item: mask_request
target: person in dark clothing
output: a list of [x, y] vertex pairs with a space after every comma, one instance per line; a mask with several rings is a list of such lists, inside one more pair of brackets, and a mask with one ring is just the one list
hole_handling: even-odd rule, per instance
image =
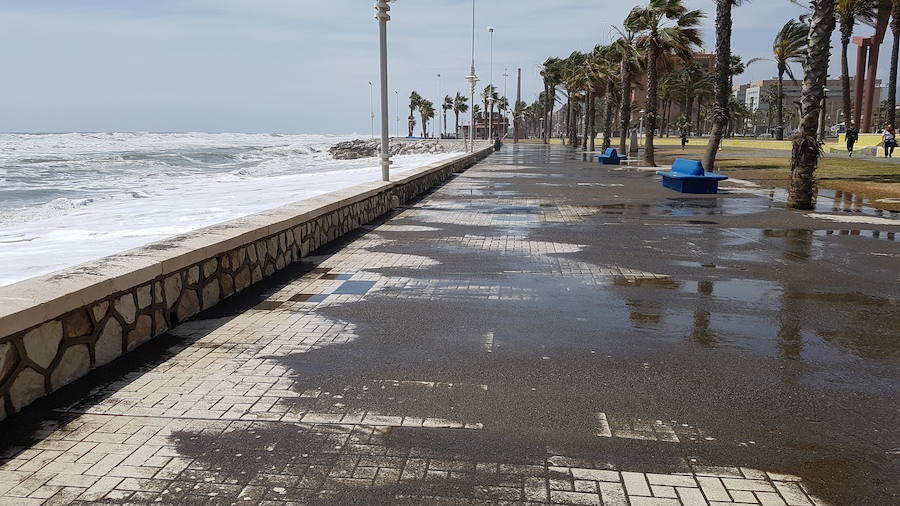
[[686, 145], [688, 142], [688, 131], [687, 127], [682, 127], [681, 132], [681, 144], [682, 150], [685, 150]]
[[849, 127], [846, 132], [845, 137], [847, 149], [851, 158], [853, 153], [854, 145], [857, 141], [859, 136], [859, 129], [855, 126], [855, 122], [851, 122]]
[[892, 157], [893, 152], [897, 145], [896, 134], [892, 125], [888, 123], [883, 131], [883, 145], [886, 157]]

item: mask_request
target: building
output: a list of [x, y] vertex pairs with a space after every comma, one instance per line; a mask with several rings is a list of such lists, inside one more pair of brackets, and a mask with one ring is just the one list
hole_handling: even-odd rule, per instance
[[[778, 79], [769, 79], [733, 86], [733, 93], [736, 99], [744, 104], [751, 111], [757, 111], [762, 112], [759, 116], [766, 120], [755, 122], [755, 130], [749, 133], [757, 135], [772, 131], [775, 127], [775, 118], [769, 118], [770, 100], [777, 87]], [[831, 79], [826, 82], [825, 125], [827, 129], [836, 129], [844, 124], [842, 105], [842, 97], [843, 87], [840, 79]], [[784, 79], [782, 91], [784, 95], [783, 102], [786, 123], [794, 123], [786, 125], [786, 133], [791, 131], [797, 126], [793, 117], [802, 94], [802, 81]], [[881, 81], [876, 79], [875, 96], [876, 104], [881, 102]], [[850, 77], [850, 83], [851, 101], [855, 93], [855, 77]]]
[[[483, 113], [475, 119], [475, 139], [487, 139], [489, 130], [496, 136], [505, 138], [511, 135], [511, 125], [509, 119], [506, 115], [495, 111], [493, 114], [493, 124], [489, 126], [487, 115]], [[468, 124], [460, 124], [460, 131], [456, 138], [468, 138], [470, 128]]]

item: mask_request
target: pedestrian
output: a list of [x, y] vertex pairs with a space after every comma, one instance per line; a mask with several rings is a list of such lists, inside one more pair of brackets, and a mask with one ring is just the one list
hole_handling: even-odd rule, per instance
[[885, 157], [892, 157], [893, 152], [897, 145], [896, 134], [892, 125], [888, 123], [885, 127], [882, 135], [883, 139], [883, 144], [885, 152]]
[[850, 157], [852, 157], [854, 146], [858, 139], [859, 135], [859, 129], [855, 126], [855, 122], [851, 121], [850, 125], [846, 132], [845, 137], [847, 149]]
[[686, 145], [689, 141], [688, 140], [688, 129], [685, 125], [681, 129], [681, 145], [683, 152], [685, 149]]

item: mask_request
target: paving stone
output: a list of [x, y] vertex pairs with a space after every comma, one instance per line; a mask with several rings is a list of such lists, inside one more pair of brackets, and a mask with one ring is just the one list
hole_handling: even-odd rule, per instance
[[176, 274], [166, 277], [163, 283], [164, 285], [164, 291], [167, 309], [171, 309], [177, 302], [182, 290], [182, 280], [180, 274]]
[[790, 506], [811, 506], [814, 504], [806, 495], [798, 483], [794, 482], [775, 482], [775, 486], [786, 503]]
[[93, 325], [89, 316], [86, 310], [78, 310], [66, 316], [61, 323], [63, 323], [64, 335], [67, 338], [81, 337], [91, 335], [93, 331]]
[[95, 344], [95, 360], [97, 366], [105, 365], [122, 354], [122, 327], [115, 318], [108, 319]]
[[194, 315], [200, 311], [200, 301], [196, 291], [191, 289], [185, 289], [179, 300], [176, 311], [179, 321], [183, 321]]
[[63, 353], [60, 361], [50, 375], [51, 389], [55, 391], [60, 388], [85, 375], [90, 369], [90, 356], [88, 347], [85, 343], [67, 347]]
[[626, 490], [629, 496], [651, 496], [652, 494], [644, 475], [640, 473], [628, 472], [621, 473]]
[[696, 479], [708, 500], [713, 501], [724, 501], [731, 502], [731, 498], [719, 478], [713, 477], [697, 477]]
[[108, 312], [109, 308], [109, 301], [104, 301], [99, 303], [92, 306], [91, 310], [95, 321], [99, 322], [105, 317]]
[[58, 353], [59, 345], [63, 336], [63, 332], [62, 321], [55, 320], [44, 324], [26, 333], [23, 338], [23, 342], [27, 356], [39, 366], [46, 369], [51, 363]]
[[115, 302], [114, 306], [116, 313], [118, 313], [126, 324], [131, 324], [135, 322], [137, 308], [135, 304], [135, 299], [133, 293], [126, 293], [118, 298]]
[[149, 284], [137, 288], [135, 292], [139, 309], [144, 309], [148, 307], [153, 303], [152, 292], [152, 288]]
[[129, 332], [127, 338], [127, 350], [130, 351], [151, 339], [153, 327], [153, 320], [151, 316], [142, 313], [137, 319], [135, 326], [136, 327]]
[[44, 376], [31, 368], [25, 368], [20, 371], [12, 382], [9, 392], [9, 397], [13, 407], [17, 411], [28, 405], [45, 394], [45, 381]]
[[10, 373], [16, 366], [18, 362], [18, 353], [13, 343], [9, 341], [0, 343], [0, 385], [7, 378]]
[[220, 299], [220, 288], [218, 279], [214, 279], [204, 285], [202, 293], [203, 309], [208, 309], [218, 303]]
[[683, 506], [707, 506], [707, 503], [700, 489], [696, 488], [681, 487], [677, 487], [676, 491]]

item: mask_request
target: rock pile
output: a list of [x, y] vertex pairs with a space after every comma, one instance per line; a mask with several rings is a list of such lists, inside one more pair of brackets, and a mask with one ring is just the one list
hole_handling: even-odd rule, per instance
[[[380, 140], [375, 139], [373, 140], [355, 139], [355, 140], [338, 143], [330, 148], [329, 152], [335, 159], [348, 160], [370, 157], [376, 157], [380, 155]], [[439, 140], [415, 140], [417, 141], [391, 142], [390, 147], [391, 155], [414, 154], [426, 154], [441, 153], [448, 152], [446, 148], [440, 144]]]

